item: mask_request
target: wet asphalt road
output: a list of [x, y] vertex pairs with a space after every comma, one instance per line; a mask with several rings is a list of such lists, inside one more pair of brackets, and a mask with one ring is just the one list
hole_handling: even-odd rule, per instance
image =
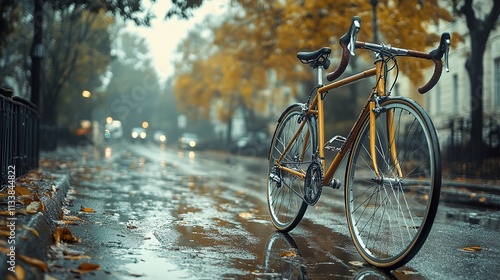
[[[84, 221], [68, 226], [80, 243], [52, 248], [51, 275], [59, 279], [372, 279], [495, 279], [500, 272], [500, 215], [498, 210], [440, 205], [434, 226], [426, 243], [417, 256], [404, 267], [389, 273], [365, 266], [350, 240], [343, 210], [343, 190], [324, 190], [318, 205], [308, 209], [302, 222], [288, 236], [276, 233], [269, 220], [266, 201], [266, 159], [245, 157], [209, 151], [183, 152], [153, 144], [114, 143], [106, 147], [66, 152], [80, 160], [71, 169], [73, 180], [65, 215], [79, 216]], [[101, 269], [83, 274], [74, 271], [82, 261], [100, 265]], [[81, 207], [91, 207], [96, 213], [81, 212]], [[79, 256], [64, 260], [64, 255]], [[463, 250], [471, 247], [477, 249], [473, 251]]]

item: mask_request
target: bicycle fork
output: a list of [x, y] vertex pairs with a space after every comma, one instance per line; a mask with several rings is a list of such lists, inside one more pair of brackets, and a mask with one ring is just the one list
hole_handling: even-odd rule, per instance
[[[385, 64], [381, 58], [376, 61], [376, 78], [378, 82], [372, 94], [373, 98], [370, 102], [369, 107], [369, 125], [370, 154], [372, 159], [373, 169], [377, 177], [376, 181], [382, 181], [385, 179], [381, 176], [379, 166], [377, 160], [377, 146], [376, 121], [377, 115], [384, 109], [380, 106], [379, 101], [380, 97], [387, 96], [385, 89], [386, 75], [387, 73]], [[403, 175], [398, 158], [396, 146], [395, 131], [394, 123], [393, 119], [394, 113], [391, 109], [386, 112], [387, 137], [389, 142], [389, 148], [392, 160], [394, 164], [398, 177], [402, 180]]]

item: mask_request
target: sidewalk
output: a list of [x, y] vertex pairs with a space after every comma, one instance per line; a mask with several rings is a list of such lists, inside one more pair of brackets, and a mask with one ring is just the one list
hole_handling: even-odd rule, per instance
[[[27, 174], [17, 179], [14, 185], [2, 185], [0, 196], [0, 279], [44, 279], [44, 271], [49, 270], [46, 263], [48, 247], [53, 244], [53, 236], [55, 232], [56, 224], [62, 217], [62, 209], [69, 186], [70, 177], [68, 171], [51, 169], [51, 171], [44, 170], [43, 167]], [[14, 209], [12, 200], [17, 202]]]
[[[68, 157], [66, 163], [55, 158], [41, 158], [40, 167], [17, 180], [12, 188], [8, 185], [2, 185], [0, 197], [0, 279], [5, 279], [15, 268], [17, 279], [44, 279], [44, 271], [48, 271], [47, 261], [48, 249], [50, 245], [54, 244], [53, 237], [56, 228], [63, 216], [62, 211], [70, 185], [70, 177], [69, 170], [74, 167], [73, 157]], [[441, 202], [465, 206], [469, 205], [494, 208], [500, 209], [500, 185], [466, 181], [450, 181], [444, 180], [441, 195]], [[16, 209], [9, 209], [9, 200], [13, 200], [8, 194], [11, 189], [15, 190]], [[14, 210], [17, 215], [12, 216], [10, 210]]]

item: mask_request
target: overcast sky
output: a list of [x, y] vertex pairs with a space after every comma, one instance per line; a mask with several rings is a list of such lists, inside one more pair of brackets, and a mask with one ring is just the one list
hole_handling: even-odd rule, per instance
[[172, 61], [177, 45], [181, 40], [187, 36], [187, 32], [197, 23], [201, 22], [208, 15], [216, 15], [220, 14], [224, 11], [227, 0], [205, 0], [203, 6], [194, 12], [193, 18], [186, 20], [180, 20], [175, 17], [167, 21], [164, 20], [164, 16], [171, 5], [171, 0], [157, 0], [152, 9], [156, 15], [156, 19], [152, 21], [151, 27], [136, 27], [133, 23], [129, 23], [128, 28], [132, 31], [136, 32], [146, 39], [149, 44], [151, 55], [159, 76], [163, 83], [174, 71]]

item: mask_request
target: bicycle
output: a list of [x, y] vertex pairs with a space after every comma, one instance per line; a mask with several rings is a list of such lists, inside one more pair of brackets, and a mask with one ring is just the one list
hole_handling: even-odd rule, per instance
[[[352, 19], [350, 30], [338, 40], [342, 50], [342, 57], [337, 69], [326, 75], [329, 84], [323, 85], [323, 69], [329, 68], [331, 48], [326, 47], [310, 52], [298, 52], [297, 58], [317, 71], [318, 84], [309, 95], [307, 102], [292, 104], [280, 116], [270, 147], [267, 198], [272, 223], [278, 231], [287, 232], [295, 228], [302, 219], [307, 208], [316, 204], [324, 187], [340, 188], [340, 180], [332, 177], [343, 160], [347, 156], [344, 190], [346, 216], [351, 238], [360, 255], [370, 264], [384, 269], [394, 269], [403, 265], [413, 258], [423, 245], [431, 229], [438, 206], [441, 184], [441, 166], [439, 142], [433, 123], [423, 108], [412, 99], [404, 97], [391, 97], [386, 84], [389, 71], [398, 70], [397, 57], [404, 56], [434, 61], [434, 72], [430, 80], [417, 90], [422, 94], [430, 90], [438, 81], [442, 72], [444, 55], [446, 72], [448, 70], [448, 57], [450, 42], [450, 33], [443, 33], [438, 47], [429, 53], [393, 47], [389, 45], [356, 41], [362, 20], [357, 16]], [[325, 142], [324, 119], [325, 110], [323, 101], [329, 92], [338, 88], [374, 76], [375, 85], [347, 137], [335, 136]], [[343, 74], [355, 49], [369, 50], [375, 54], [374, 68], [334, 81]], [[336, 154], [327, 169], [324, 152], [333, 150]]]

